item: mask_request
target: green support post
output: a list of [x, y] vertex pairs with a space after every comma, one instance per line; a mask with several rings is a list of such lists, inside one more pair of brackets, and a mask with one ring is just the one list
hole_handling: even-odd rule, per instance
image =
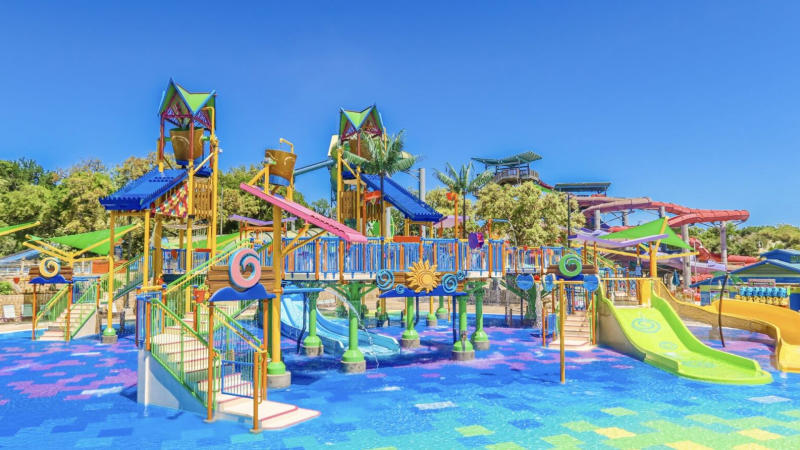
[[461, 339], [457, 339], [453, 347], [452, 356], [453, 360], [462, 361], [474, 359], [474, 349], [471, 342], [467, 338], [467, 300], [466, 296], [460, 296], [458, 299], [459, 330], [458, 335]]
[[313, 293], [308, 296], [309, 309], [308, 307], [309, 319], [308, 317], [309, 329], [308, 334], [303, 341], [304, 352], [306, 356], [320, 356], [323, 351], [322, 341], [317, 335], [317, 319], [316, 315], [317, 309], [316, 302], [318, 297]]
[[366, 371], [366, 363], [363, 355], [358, 346], [358, 329], [359, 317], [358, 312], [353, 310], [353, 308], [348, 308], [348, 323], [349, 339], [348, 348], [344, 353], [341, 360], [342, 366], [342, 370], [347, 373], [359, 373]]
[[438, 319], [443, 320], [449, 320], [449, 316], [448, 311], [444, 304], [444, 298], [443, 296], [439, 296], [439, 305], [437, 310], [436, 311], [436, 315]]
[[476, 303], [476, 331], [471, 335], [471, 340], [474, 346], [475, 350], [488, 350], [490, 345], [488, 337], [483, 328], [483, 315], [482, 306], [484, 294], [483, 288], [473, 292]]
[[405, 312], [406, 328], [401, 337], [401, 347], [406, 348], [414, 348], [419, 346], [420, 339], [418, 333], [414, 327], [414, 297], [406, 297], [406, 308]]

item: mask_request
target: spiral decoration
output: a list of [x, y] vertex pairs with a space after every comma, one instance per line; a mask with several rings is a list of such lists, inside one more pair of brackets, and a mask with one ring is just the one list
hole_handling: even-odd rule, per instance
[[442, 277], [441, 282], [442, 289], [447, 293], [452, 293], [456, 292], [458, 284], [458, 276], [451, 273], [447, 273]]
[[456, 272], [455, 276], [456, 276], [458, 282], [465, 280], [466, 278], [466, 272], [462, 270], [457, 272]]
[[559, 270], [562, 275], [567, 278], [571, 278], [581, 273], [582, 269], [582, 263], [580, 257], [574, 254], [568, 254], [560, 259], [558, 264]]
[[47, 257], [40, 261], [39, 266], [39, 270], [41, 275], [45, 278], [51, 278], [59, 274], [60, 270], [60, 263], [58, 259], [53, 257]]
[[[254, 286], [260, 281], [261, 275], [261, 266], [259, 256], [255, 251], [249, 248], [245, 248], [234, 253], [230, 260], [228, 272], [230, 282], [237, 290], [245, 290]], [[250, 274], [247, 276], [244, 274], [249, 268]]]
[[651, 334], [656, 333], [661, 329], [660, 323], [651, 319], [643, 317], [635, 318], [631, 323], [632, 328], [640, 332], [645, 333]]
[[395, 286], [395, 290], [398, 295], [402, 295], [406, 292], [407, 288], [402, 284], [398, 284]]
[[386, 269], [382, 269], [377, 272], [376, 278], [376, 283], [378, 288], [383, 291], [391, 289], [395, 282], [393, 273]]

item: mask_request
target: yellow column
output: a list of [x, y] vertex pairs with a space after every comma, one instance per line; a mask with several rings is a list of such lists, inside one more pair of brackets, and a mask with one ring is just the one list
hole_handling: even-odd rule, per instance
[[114, 294], [114, 263], [115, 235], [115, 228], [116, 214], [113, 210], [110, 214], [109, 246], [108, 259], [108, 279], [107, 288], [108, 292], [107, 311], [107, 326], [103, 333], [103, 343], [112, 343], [116, 342], [116, 333], [113, 328], [112, 317]]
[[144, 228], [143, 232], [144, 234], [143, 239], [144, 243], [143, 260], [143, 275], [142, 288], [146, 288], [150, 285], [149, 274], [150, 264], [149, 260], [150, 254], [150, 212], [149, 210], [144, 213]]
[[[193, 219], [191, 215], [189, 215], [186, 222], [187, 226], [186, 235], [187, 239], [185, 257], [185, 274], [191, 272], [192, 268], [193, 236]], [[191, 289], [185, 289], [185, 308], [184, 313], [188, 314], [190, 312], [191, 296]]]
[[342, 156], [343, 150], [341, 146], [337, 150], [337, 196], [336, 217], [338, 222], [342, 223], [341, 210], [341, 205], [343, 184], [342, 175]]
[[277, 375], [285, 373], [285, 366], [282, 360], [280, 342], [280, 329], [281, 295], [282, 291], [281, 282], [283, 275], [282, 230], [281, 224], [282, 214], [282, 210], [273, 204], [273, 263], [274, 285], [273, 293], [275, 297], [271, 302], [271, 315], [270, 319], [271, 345], [270, 353], [271, 357], [271, 361], [268, 366], [268, 374], [272, 374]]
[[560, 380], [561, 384], [565, 384], [565, 342], [564, 335], [565, 309], [565, 301], [564, 284], [559, 283], [559, 340], [560, 362]]

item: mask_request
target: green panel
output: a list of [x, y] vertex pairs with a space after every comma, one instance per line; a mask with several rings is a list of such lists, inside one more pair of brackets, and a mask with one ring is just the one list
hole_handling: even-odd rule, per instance
[[[110, 229], [106, 229], [90, 232], [56, 237], [48, 239], [50, 241], [64, 245], [82, 250], [102, 241], [110, 239]], [[90, 252], [99, 255], [108, 255], [109, 251], [109, 244], [105, 243], [93, 248]], [[135, 226], [134, 224], [115, 228], [115, 234], [118, 235]]]
[[652, 307], [625, 308], [616, 308], [600, 290], [600, 301], [606, 302], [630, 343], [645, 355], [645, 362], [662, 369], [684, 377], [711, 382], [735, 384], [764, 384], [772, 381], [771, 375], [761, 369], [757, 362], [746, 358], [712, 349], [701, 342], [690, 332], [669, 305], [654, 292], [651, 295]]
[[0, 227], [0, 236], [12, 233], [21, 230], [32, 227], [37, 222], [22, 223], [24, 224], [13, 225], [2, 227]]
[[638, 239], [661, 234], [667, 234], [667, 238], [661, 240], [661, 243], [670, 246], [690, 250], [694, 249], [689, 244], [685, 242], [668, 226], [664, 227], [663, 233], [661, 230], [667, 218], [660, 218], [653, 221], [631, 228], [602, 236], [603, 239], [616, 239], [623, 240]]

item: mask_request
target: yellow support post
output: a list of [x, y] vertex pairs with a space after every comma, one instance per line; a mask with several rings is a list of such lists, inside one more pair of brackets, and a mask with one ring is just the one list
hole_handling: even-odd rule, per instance
[[342, 172], [342, 160], [343, 148], [339, 147], [337, 150], [337, 195], [336, 216], [337, 222], [342, 223], [341, 210], [342, 191], [343, 187]]
[[146, 288], [149, 286], [150, 254], [150, 213], [151, 212], [147, 211], [144, 216], [144, 222], [143, 239], [144, 243], [143, 254], [143, 275], [142, 288]]
[[[193, 251], [193, 220], [190, 209], [190, 214], [187, 218], [186, 222], [187, 226], [186, 234], [187, 242], [186, 240], [185, 263], [185, 272], [186, 274], [190, 273], [192, 269], [193, 257], [192, 253]], [[191, 296], [191, 289], [185, 289], [185, 306], [184, 313], [188, 314], [190, 312]], [[191, 193], [188, 198], [191, 199]]]
[[215, 385], [214, 376], [214, 310], [214, 302], [208, 302], [208, 325], [209, 329], [207, 346], [208, 344], [208, 359], [206, 392], [207, 414], [207, 422], [213, 422], [213, 394]]
[[107, 313], [107, 326], [103, 333], [103, 343], [112, 343], [116, 342], [116, 333], [113, 327], [112, 317], [114, 294], [114, 254], [116, 238], [115, 237], [115, 232], [116, 212], [111, 210], [110, 217], [109, 245], [108, 260], [108, 269], [107, 288], [108, 292]]
[[275, 296], [271, 301], [270, 328], [270, 353], [271, 361], [268, 368], [268, 374], [279, 375], [285, 373], [285, 366], [282, 360], [280, 341], [281, 334], [280, 333], [281, 327], [280, 323], [282, 286], [281, 282], [283, 275], [282, 226], [281, 228], [282, 210], [273, 204], [273, 240], [272, 244], [273, 252], [273, 266], [274, 284], [273, 293]]
[[560, 380], [561, 384], [565, 384], [565, 354], [564, 323], [566, 318], [565, 309], [565, 296], [563, 283], [559, 283], [559, 339], [560, 363]]
[[33, 285], [32, 309], [32, 340], [36, 339], [36, 330], [37, 318], [36, 320], [37, 314], [37, 285]]
[[71, 281], [68, 285], [68, 289], [69, 289], [68, 293], [67, 314], [65, 326], [65, 339], [68, 344], [71, 338], [71, 308], [73, 301], [73, 285]]

